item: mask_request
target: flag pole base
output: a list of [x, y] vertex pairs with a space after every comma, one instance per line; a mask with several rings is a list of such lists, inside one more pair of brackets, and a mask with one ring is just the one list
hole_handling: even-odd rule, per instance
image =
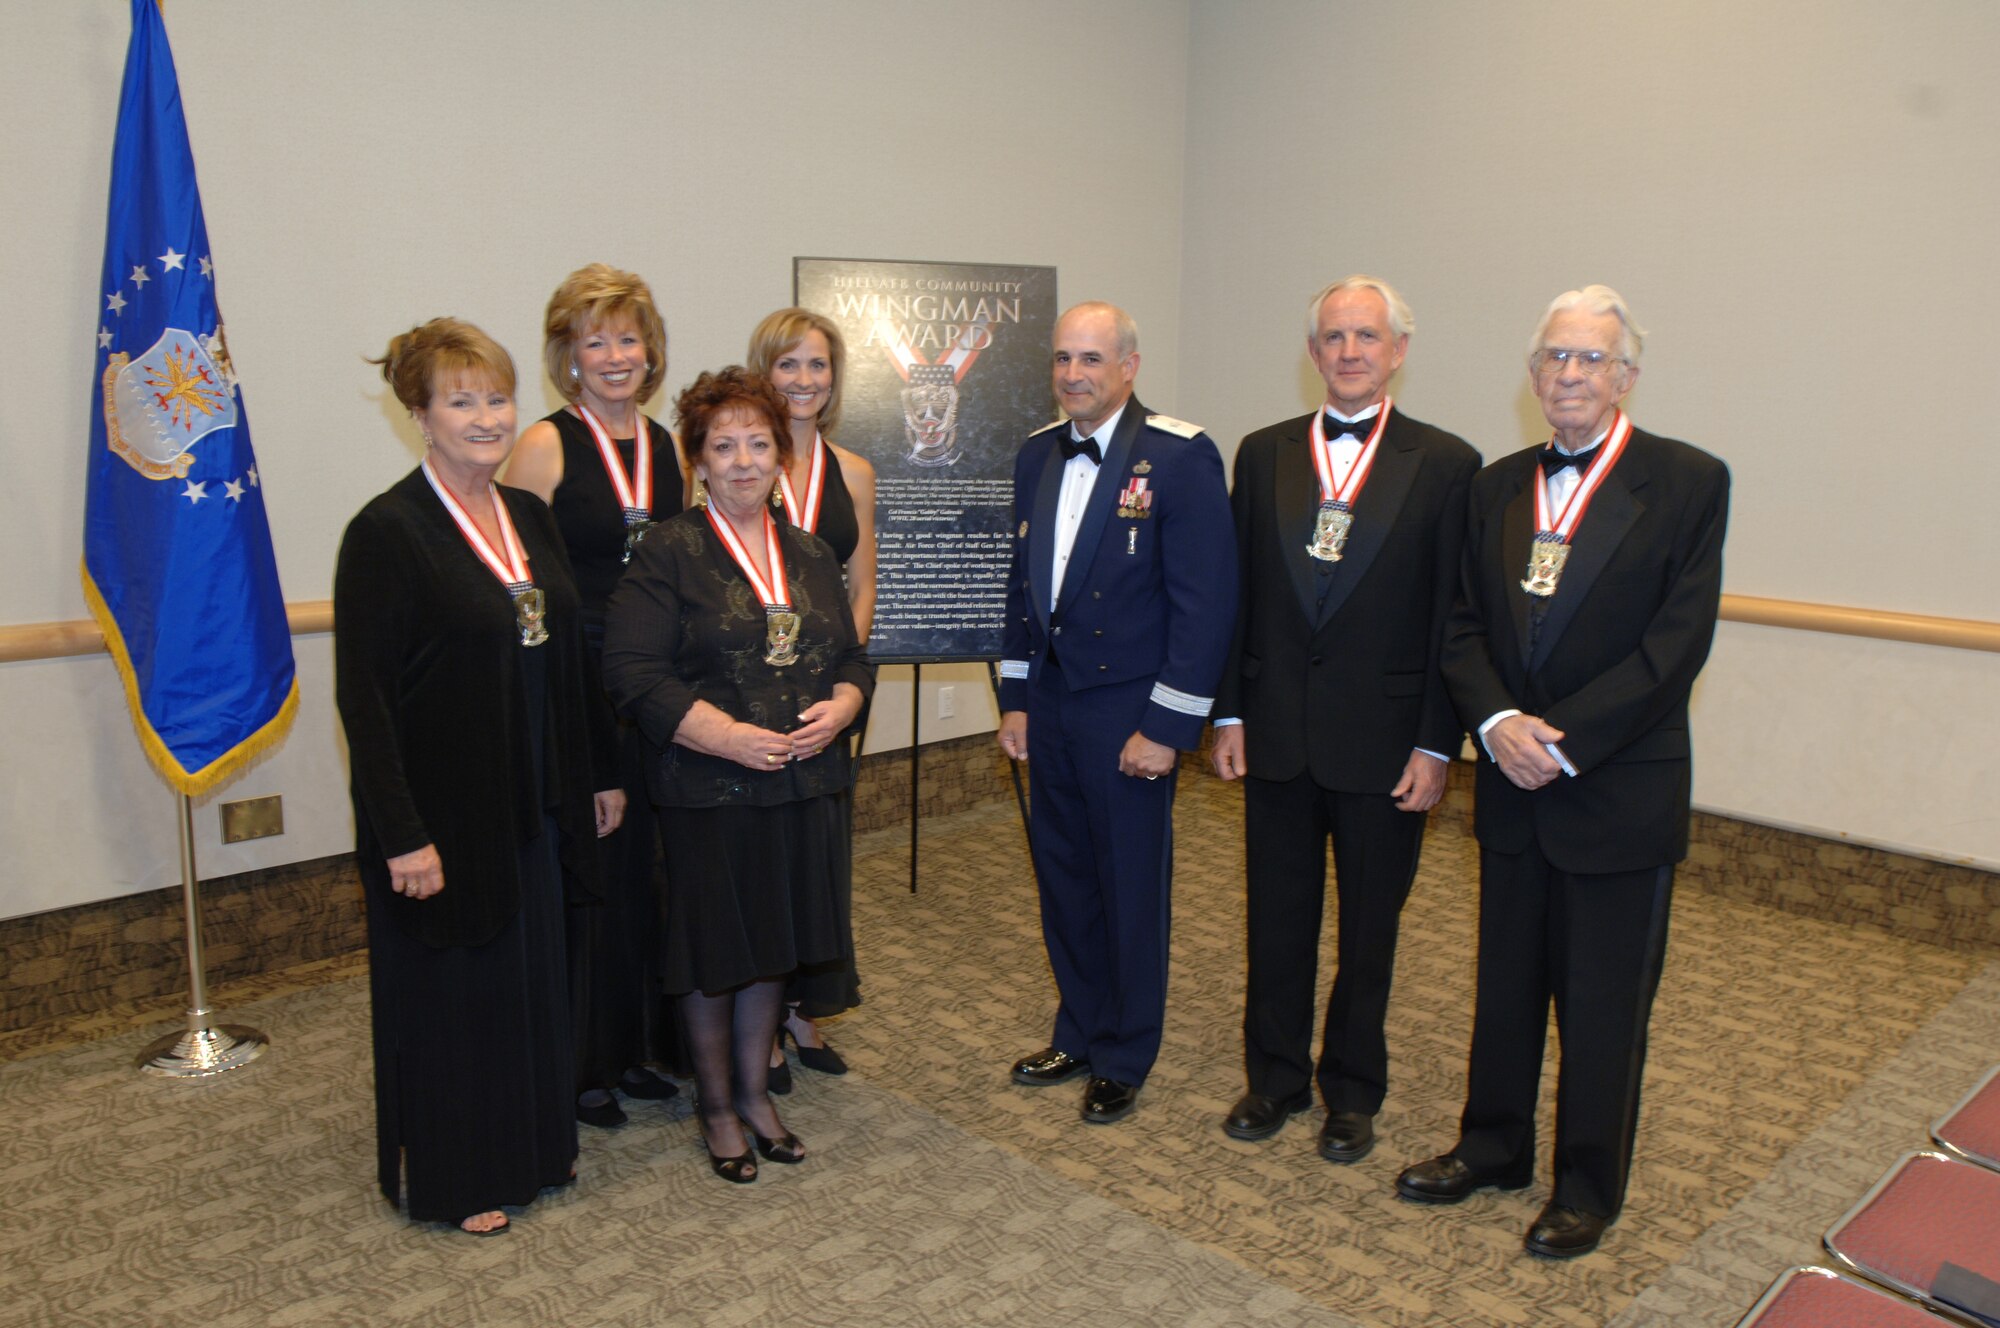
[[261, 1031], [238, 1025], [209, 1025], [207, 1010], [190, 1010], [185, 1030], [168, 1034], [148, 1045], [134, 1060], [140, 1072], [163, 1077], [190, 1078], [213, 1076], [244, 1066], [268, 1049], [268, 1040]]

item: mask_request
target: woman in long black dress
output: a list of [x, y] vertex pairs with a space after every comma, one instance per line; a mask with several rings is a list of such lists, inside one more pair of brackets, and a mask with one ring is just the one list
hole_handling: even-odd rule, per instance
[[534, 496], [493, 483], [515, 441], [514, 368], [508, 354], [476, 327], [438, 318], [391, 341], [382, 373], [424, 433], [424, 463], [357, 514], [343, 535], [334, 588], [337, 701], [349, 744], [359, 863], [368, 913], [380, 1188], [416, 1220], [453, 1222], [479, 1236], [507, 1230], [506, 1205], [522, 1205], [573, 1176], [577, 1149], [561, 920], [564, 887], [592, 885], [596, 837], [617, 828], [626, 803], [612, 772], [610, 714], [586, 674], [576, 592], [552, 515]]
[[[586, 647], [593, 675], [600, 664], [605, 606], [635, 544], [652, 525], [682, 510], [682, 472], [674, 438], [641, 408], [657, 391], [668, 367], [666, 330], [648, 287], [640, 277], [599, 263], [574, 271], [553, 294], [545, 313], [544, 365], [569, 405], [524, 430], [507, 469], [507, 482], [535, 493], [550, 505], [562, 532], [581, 597]], [[633, 1099], [671, 1098], [676, 1086], [653, 1067], [679, 1059], [658, 983], [658, 911], [660, 888], [653, 823], [636, 816], [603, 843], [603, 899], [567, 911], [570, 994], [577, 1058], [577, 1118], [584, 1124], [611, 1128], [627, 1121], [613, 1089]], [[643, 749], [629, 723], [620, 728], [620, 783], [632, 799], [645, 799]]]
[[768, 1161], [801, 1162], [805, 1146], [785, 1130], [768, 1095], [768, 1052], [777, 1031], [785, 977], [797, 968], [836, 961], [841, 950], [837, 901], [848, 889], [837, 796], [851, 780], [851, 757], [841, 738], [873, 687], [873, 670], [857, 635], [834, 553], [821, 539], [774, 517], [770, 502], [789, 445], [784, 402], [763, 379], [733, 368], [698, 378], [676, 402], [679, 433], [706, 505], [661, 523], [640, 546], [608, 609], [603, 670], [611, 696], [640, 726], [650, 751], [648, 782], [669, 864], [662, 979], [679, 1002], [695, 1064], [703, 1136], [716, 1173], [736, 1183], [756, 1178], [751, 1143]]
[[[760, 321], [749, 340], [748, 369], [767, 378], [786, 400], [792, 454], [780, 482], [786, 513], [794, 523], [828, 541], [842, 566], [857, 633], [864, 644], [869, 637], [876, 594], [875, 471], [866, 459], [825, 439], [838, 423], [846, 348], [837, 326], [821, 314], [795, 307], [777, 310]], [[787, 1012], [772, 1054], [773, 1083], [789, 1089], [789, 1071], [782, 1054], [783, 1039], [790, 1035], [803, 1066], [828, 1074], [845, 1074], [846, 1063], [821, 1035], [816, 1022], [856, 1006], [861, 1000], [851, 932], [851, 898], [839, 900], [843, 953], [838, 963], [802, 969], [787, 985]], [[851, 800], [842, 800], [843, 843], [851, 842]]]

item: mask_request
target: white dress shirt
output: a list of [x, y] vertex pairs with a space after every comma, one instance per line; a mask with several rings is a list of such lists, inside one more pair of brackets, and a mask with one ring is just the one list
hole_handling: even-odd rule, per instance
[[[1560, 514], [1582, 479], [1582, 472], [1574, 465], [1567, 466], [1548, 476], [1539, 471], [1539, 459], [1535, 480], [1546, 485], [1549, 512]], [[1503, 709], [1488, 717], [1478, 728], [1478, 738], [1490, 759], [1493, 755], [1486, 743], [1486, 736], [1491, 728], [1505, 718], [1524, 713], [1518, 709]], [[1556, 743], [1547, 743], [1544, 747], [1557, 761], [1564, 774], [1573, 777], [1578, 773]], [[1586, 451], [1601, 445], [1610, 432], [1608, 428], [1593, 439]], [[1552, 440], [1550, 445], [1559, 453], [1567, 456], [1572, 454]]]
[[[1052, 613], [1059, 599], [1067, 565], [1071, 558], [1076, 537], [1101, 467], [1086, 454], [1069, 458], [1064, 468], [1056, 517], [1049, 608]], [[1096, 439], [1101, 455], [1106, 453], [1117, 425], [1129, 403], [1129, 398], [1089, 435], [1078, 434], [1071, 424], [1072, 436], [1078, 440]]]
[[[1331, 481], [1336, 492], [1345, 484], [1365, 445], [1364, 440], [1351, 434], [1328, 440], [1327, 450], [1331, 466]], [[1322, 408], [1325, 415], [1342, 422], [1363, 424], [1363, 434], [1371, 432], [1381, 408], [1379, 404], [1354, 417], [1347, 417], [1329, 407]], [[1241, 717], [1222, 717], [1212, 720], [1213, 727], [1220, 728], [1241, 725]], [[1414, 749], [1442, 762], [1448, 762], [1449, 758], [1444, 754], [1421, 748]]]

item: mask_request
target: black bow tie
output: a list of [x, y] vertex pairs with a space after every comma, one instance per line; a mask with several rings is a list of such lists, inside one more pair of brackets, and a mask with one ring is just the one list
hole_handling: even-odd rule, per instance
[[1545, 474], [1552, 475], [1567, 467], [1574, 466], [1583, 471], [1595, 460], [1601, 445], [1595, 445], [1585, 451], [1573, 454], [1565, 454], [1551, 446], [1544, 448], [1540, 455], [1541, 465]]
[[1094, 437], [1077, 440], [1072, 433], [1063, 435], [1059, 441], [1061, 449], [1066, 460], [1073, 459], [1078, 456], [1088, 456], [1093, 463], [1101, 465], [1102, 455], [1098, 442]]
[[1342, 436], [1353, 435], [1365, 443], [1377, 423], [1379, 416], [1371, 417], [1356, 421], [1343, 421], [1335, 418], [1330, 414], [1324, 414], [1325, 428], [1325, 435], [1328, 441], [1333, 441]]

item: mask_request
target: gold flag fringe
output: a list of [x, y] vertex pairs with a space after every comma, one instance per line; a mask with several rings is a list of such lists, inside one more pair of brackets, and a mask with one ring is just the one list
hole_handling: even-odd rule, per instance
[[80, 567], [83, 591], [92, 616], [102, 633], [125, 692], [129, 712], [143, 751], [157, 770], [178, 793], [197, 798], [218, 789], [267, 755], [283, 740], [296, 716], [300, 696], [296, 674], [286, 697], [276, 714], [256, 731], [203, 768], [192, 772], [185, 769], [159, 736], [144, 713], [135, 673], [120, 628], [96, 586], [84, 559]]

